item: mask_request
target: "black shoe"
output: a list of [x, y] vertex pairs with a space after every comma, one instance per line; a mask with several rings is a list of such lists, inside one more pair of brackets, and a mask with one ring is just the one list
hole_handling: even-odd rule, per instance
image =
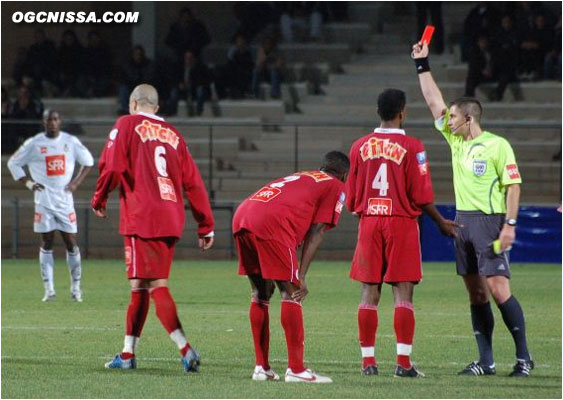
[[527, 361], [523, 360], [517, 360], [517, 363], [514, 365], [513, 370], [509, 375], [511, 377], [527, 377], [530, 375], [530, 371], [535, 367], [534, 361], [532, 360]]
[[368, 366], [362, 369], [362, 374], [367, 376], [372, 375], [378, 375], [378, 367], [374, 365], [368, 365]]
[[463, 370], [458, 373], [458, 375], [475, 376], [492, 375], [496, 375], [496, 370], [494, 366], [490, 367], [482, 364], [480, 362], [474, 361], [466, 366]]
[[416, 369], [414, 365], [409, 369], [406, 369], [399, 365], [397, 365], [394, 374], [395, 377], [410, 378], [424, 378], [425, 376], [424, 374]]

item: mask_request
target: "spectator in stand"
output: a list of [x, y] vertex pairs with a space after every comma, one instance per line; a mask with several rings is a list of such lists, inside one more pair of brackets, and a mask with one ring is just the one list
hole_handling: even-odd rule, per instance
[[184, 55], [184, 64], [182, 68], [177, 71], [177, 82], [176, 87], [172, 88], [168, 104], [169, 113], [174, 116], [177, 112], [178, 104], [179, 99], [186, 99], [188, 108], [188, 116], [194, 116], [193, 103], [195, 101], [196, 105], [195, 110], [195, 115], [200, 116], [203, 112], [204, 102], [211, 99], [211, 86], [213, 82], [213, 75], [208, 66], [203, 63], [200, 57], [196, 56], [193, 52], [188, 50]]
[[58, 66], [60, 89], [63, 97], [76, 97], [82, 95], [78, 87], [79, 79], [82, 70], [83, 48], [73, 30], [68, 29], [64, 31], [58, 53]]
[[170, 29], [165, 41], [166, 45], [173, 49], [177, 56], [178, 65], [182, 65], [184, 61], [184, 56], [187, 50], [199, 58], [203, 48], [211, 42], [211, 38], [205, 25], [200, 20], [196, 19], [191, 10], [186, 7], [181, 10], [176, 22], [171, 25]]
[[280, 2], [281, 9], [280, 26], [283, 39], [286, 43], [291, 43], [295, 41], [318, 40], [322, 39], [322, 29], [323, 21], [326, 17], [328, 11], [326, 3], [313, 1], [296, 1], [292, 2]]
[[518, 63], [510, 60], [518, 60], [519, 54], [519, 43], [518, 34], [514, 26], [513, 20], [511, 16], [507, 14], [501, 18], [501, 30], [495, 36], [495, 40], [492, 53], [493, 57], [492, 61], [495, 78], [499, 83], [492, 97], [492, 101], [502, 101], [505, 90], [509, 83], [518, 83], [517, 72]]
[[245, 37], [250, 43], [256, 36], [259, 33], [271, 23], [275, 21], [275, 13], [269, 2], [259, 1], [237, 1], [233, 7], [233, 12], [239, 23], [234, 37], [241, 35]]
[[108, 47], [101, 37], [98, 31], [93, 31], [88, 32], [87, 45], [84, 49], [83, 56], [83, 69], [84, 75], [82, 83], [86, 97], [101, 97], [107, 95], [111, 85], [112, 71], [112, 65], [113, 57]]
[[430, 17], [431, 24], [436, 27], [432, 44], [434, 53], [438, 54], [442, 54], [444, 50], [444, 31], [442, 15], [442, 1], [420, 1], [416, 3], [418, 29], [417, 38], [421, 37], [427, 22], [427, 18]]
[[42, 119], [43, 105], [41, 101], [33, 96], [30, 88], [23, 84], [19, 86], [17, 98], [13, 104], [9, 117], [15, 119]]
[[[541, 79], [543, 75], [543, 68], [546, 55], [551, 48], [553, 48], [553, 43], [555, 38], [553, 29], [547, 25], [546, 15], [538, 14], [534, 18], [534, 27], [527, 31], [520, 44], [520, 59], [519, 63], [522, 73], [528, 78], [534, 80]], [[560, 41], [561, 35], [556, 39]]]
[[283, 57], [279, 50], [278, 50], [276, 42], [270, 37], [266, 37], [263, 41], [261, 46], [258, 50], [256, 62], [256, 66], [253, 73], [252, 86], [253, 93], [256, 98], [261, 98], [260, 86], [261, 80], [266, 80], [270, 82], [271, 86], [271, 97], [277, 99], [281, 98], [281, 83], [282, 77], [281, 70], [283, 66]]
[[24, 79], [30, 81], [31, 73], [27, 60], [27, 49], [23, 46], [19, 46], [16, 52], [16, 58], [14, 64], [12, 76], [15, 83], [18, 86], [24, 83]]
[[52, 95], [56, 93], [58, 84], [57, 79], [57, 53], [55, 45], [53, 41], [48, 39], [43, 29], [36, 29], [34, 36], [35, 43], [29, 49], [27, 55], [26, 64], [29, 68], [30, 77], [33, 79], [32, 88], [35, 92], [40, 92], [44, 95]]
[[480, 83], [493, 81], [493, 70], [492, 61], [493, 57], [489, 45], [489, 39], [484, 35], [480, 35], [477, 41], [477, 45], [472, 50], [469, 54], [468, 63], [469, 64], [468, 73], [466, 80], [465, 93], [465, 97], [475, 97], [475, 89]]
[[550, 48], [545, 58], [543, 75], [545, 79], [555, 79], [561, 81], [562, 77], [562, 60], [561, 53], [562, 45], [561, 40], [558, 39], [562, 37], [562, 16], [563, 15], [559, 14], [558, 21], [554, 28], [553, 34], [554, 40], [553, 39], [551, 50]]
[[235, 37], [234, 45], [229, 49], [227, 57], [228, 90], [230, 97], [235, 99], [244, 98], [250, 91], [252, 80], [254, 65], [254, 58], [251, 49], [250, 49], [244, 36], [239, 34]]
[[4, 118], [9, 118], [11, 111], [12, 106], [6, 89], [3, 85], [1, 88], [1, 117]]
[[129, 97], [131, 92], [134, 88], [142, 83], [147, 83], [152, 84], [154, 77], [153, 62], [146, 57], [144, 47], [140, 45], [137, 45], [133, 47], [131, 56], [125, 63], [122, 68], [119, 87], [120, 109], [118, 112], [120, 115], [124, 115], [128, 114], [129, 102]]
[[494, 37], [494, 33], [497, 31], [497, 27], [500, 20], [500, 14], [498, 9], [491, 2], [481, 1], [477, 6], [472, 9], [465, 19], [463, 27], [463, 32], [460, 43], [461, 49], [461, 61], [467, 61], [471, 50], [476, 44], [479, 35], [484, 35], [490, 38]]

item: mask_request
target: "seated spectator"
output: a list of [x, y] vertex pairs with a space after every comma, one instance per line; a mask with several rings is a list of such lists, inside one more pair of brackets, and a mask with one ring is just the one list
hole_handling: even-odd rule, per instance
[[461, 61], [468, 61], [469, 53], [475, 46], [479, 35], [484, 35], [489, 38], [493, 38], [498, 26], [500, 18], [499, 10], [491, 2], [481, 1], [477, 6], [472, 9], [464, 20], [463, 29], [463, 33], [460, 41], [461, 53]]
[[477, 41], [477, 45], [470, 51], [468, 59], [468, 74], [466, 79], [465, 94], [466, 97], [475, 97], [475, 89], [480, 83], [493, 81], [493, 71], [491, 50], [489, 47], [489, 42], [486, 36], [480, 35]]
[[142, 83], [147, 83], [152, 84], [154, 77], [152, 61], [146, 57], [144, 48], [140, 44], [133, 47], [131, 56], [122, 67], [119, 88], [120, 108], [117, 112], [122, 115], [128, 114], [129, 104], [129, 97], [132, 90], [138, 85]]
[[41, 119], [43, 110], [43, 105], [41, 101], [33, 96], [31, 90], [25, 85], [23, 84], [18, 87], [18, 95], [11, 108], [11, 113], [9, 114], [9, 118], [20, 119]]
[[[522, 39], [520, 46], [520, 72], [524, 74], [527, 78], [534, 80], [540, 79], [543, 75], [543, 66], [546, 55], [549, 50], [553, 48], [554, 35], [554, 31], [547, 26], [546, 16], [542, 14], [537, 14], [534, 18], [534, 24], [533, 28], [527, 31]], [[556, 39], [560, 41], [560, 36]]]
[[235, 39], [234, 45], [229, 49], [228, 54], [227, 70], [228, 78], [228, 91], [231, 98], [237, 99], [245, 97], [250, 91], [251, 87], [254, 64], [252, 51], [250, 49], [244, 36], [238, 35]]
[[288, 43], [296, 41], [319, 40], [322, 38], [322, 27], [323, 21], [327, 12], [326, 3], [322, 2], [300, 1], [282, 2], [278, 3], [282, 7], [280, 21], [280, 26], [283, 40]]
[[272, 38], [268, 37], [263, 40], [262, 44], [257, 53], [256, 66], [253, 73], [252, 88], [254, 96], [257, 98], [261, 98], [260, 83], [264, 80], [269, 81], [271, 86], [271, 97], [277, 99], [281, 98], [281, 84], [282, 76], [281, 72], [283, 65], [283, 58], [276, 45], [275, 41]]
[[543, 76], [544, 76], [544, 79], [555, 79], [561, 81], [562, 77], [562, 63], [561, 40], [558, 39], [562, 37], [562, 17], [560, 13], [557, 23], [552, 31], [555, 39], [552, 43], [552, 47], [548, 51], [545, 57]]
[[[509, 60], [518, 60], [519, 52], [519, 40], [517, 32], [514, 26], [513, 20], [510, 15], [504, 15], [501, 19], [501, 29], [495, 38], [492, 54], [493, 71], [495, 79], [499, 82], [494, 94], [491, 100], [498, 101], [502, 101], [505, 90], [509, 83], [518, 83], [517, 72], [517, 61], [512, 62]], [[519, 86], [515, 86], [515, 89], [519, 90]]]
[[1, 88], [1, 117], [4, 118], [9, 118], [10, 114], [12, 110], [12, 105], [7, 92], [6, 88], [3, 86]]
[[39, 92], [49, 96], [56, 94], [58, 85], [57, 78], [57, 52], [54, 43], [46, 35], [43, 29], [36, 29], [34, 36], [35, 43], [29, 48], [26, 59], [26, 64], [29, 68], [30, 77], [33, 79], [32, 83], [33, 87], [31, 89], [35, 92]]
[[197, 56], [191, 51], [186, 51], [184, 58], [184, 64], [177, 71], [177, 82], [176, 86], [172, 88], [167, 106], [168, 112], [171, 116], [177, 114], [178, 103], [180, 99], [186, 99], [188, 108], [188, 116], [194, 116], [193, 103], [196, 102], [195, 111], [195, 115], [200, 116], [203, 112], [204, 102], [211, 99], [213, 76], [209, 67], [202, 62], [201, 58]]
[[200, 20], [196, 19], [191, 10], [186, 7], [181, 10], [177, 20], [171, 25], [165, 41], [166, 45], [173, 49], [177, 57], [177, 61], [180, 66], [183, 62], [185, 52], [190, 51], [194, 56], [199, 57], [204, 47], [208, 45], [211, 41], [210, 36], [206, 27]]
[[97, 31], [88, 32], [87, 45], [84, 49], [83, 54], [83, 91], [86, 97], [102, 97], [108, 94], [111, 84], [113, 65], [113, 60], [111, 52]]
[[83, 48], [73, 30], [68, 29], [64, 31], [58, 53], [58, 68], [60, 89], [64, 97], [77, 97], [81, 95], [78, 84], [82, 69], [83, 52]]

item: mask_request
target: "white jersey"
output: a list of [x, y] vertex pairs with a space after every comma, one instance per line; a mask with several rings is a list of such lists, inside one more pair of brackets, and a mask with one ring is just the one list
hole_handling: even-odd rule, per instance
[[38, 134], [26, 140], [22, 145], [10, 158], [8, 162], [8, 167], [14, 179], [18, 180], [26, 176], [23, 167], [27, 165], [33, 181], [42, 184], [46, 189], [34, 192], [35, 203], [47, 209], [56, 210], [64, 210], [73, 207], [73, 197], [71, 192], [64, 190], [72, 179], [76, 161], [83, 166], [91, 167], [95, 164], [92, 154], [76, 137], [61, 131], [57, 138], [48, 138], [44, 132]]

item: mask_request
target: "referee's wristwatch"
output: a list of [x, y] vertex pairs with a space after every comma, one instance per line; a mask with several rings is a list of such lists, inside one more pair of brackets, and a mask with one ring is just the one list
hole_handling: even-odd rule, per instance
[[507, 219], [505, 222], [507, 225], [515, 227], [517, 224], [517, 220], [515, 219]]

